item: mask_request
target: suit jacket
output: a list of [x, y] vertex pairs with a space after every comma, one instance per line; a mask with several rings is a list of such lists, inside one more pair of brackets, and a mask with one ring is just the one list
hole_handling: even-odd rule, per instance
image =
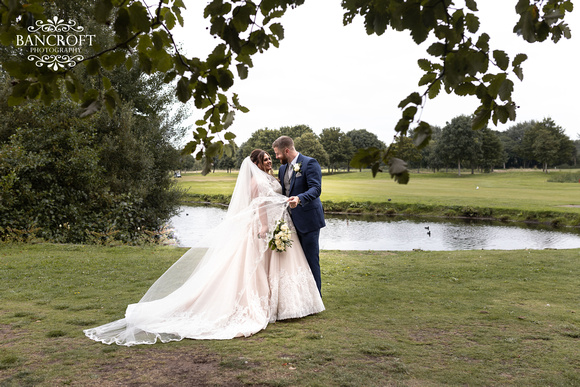
[[[320, 200], [322, 175], [319, 163], [313, 158], [299, 154], [296, 164], [300, 164], [300, 170], [292, 173], [289, 196], [298, 196], [300, 199], [300, 205], [291, 210], [291, 217], [298, 232], [303, 234], [311, 231], [318, 230], [325, 226], [323, 208]], [[280, 167], [279, 174], [283, 192], [285, 193], [284, 175], [286, 172], [287, 165], [285, 164]]]

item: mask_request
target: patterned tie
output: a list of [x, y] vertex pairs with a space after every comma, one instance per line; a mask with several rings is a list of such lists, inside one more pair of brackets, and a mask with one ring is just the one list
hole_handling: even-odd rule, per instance
[[286, 196], [289, 196], [290, 192], [291, 178], [291, 171], [292, 171], [290, 162], [289, 164], [288, 162], [284, 177], [284, 181], [285, 191]]

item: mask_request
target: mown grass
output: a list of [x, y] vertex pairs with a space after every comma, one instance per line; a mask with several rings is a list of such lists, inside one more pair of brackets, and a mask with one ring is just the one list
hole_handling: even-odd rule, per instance
[[416, 252], [322, 252], [323, 290], [326, 311], [315, 316], [272, 324], [265, 330], [249, 338], [221, 341], [193, 341], [126, 348], [95, 343], [84, 337], [82, 330], [122, 317], [127, 304], [138, 300], [153, 281], [183, 253], [183, 249], [172, 247], [116, 247], [0, 244], [0, 386], [38, 385], [162, 385], [383, 386], [495, 385], [544, 386], [580, 385], [580, 324], [579, 293], [580, 285], [579, 250]]

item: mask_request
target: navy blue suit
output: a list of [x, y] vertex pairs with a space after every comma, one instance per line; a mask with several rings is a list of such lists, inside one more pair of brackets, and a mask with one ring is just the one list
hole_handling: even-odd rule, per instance
[[[291, 209], [291, 217], [296, 228], [298, 237], [300, 241], [309, 265], [319, 290], [321, 292], [321, 277], [319, 259], [319, 241], [320, 229], [325, 226], [323, 208], [320, 200], [322, 175], [319, 163], [313, 158], [299, 154], [296, 164], [300, 164], [300, 171], [292, 171], [289, 196], [298, 196], [300, 199], [300, 204], [295, 208]], [[279, 173], [279, 178], [281, 182], [283, 193], [285, 193], [286, 189], [284, 181], [287, 165], [283, 164], [280, 168]]]

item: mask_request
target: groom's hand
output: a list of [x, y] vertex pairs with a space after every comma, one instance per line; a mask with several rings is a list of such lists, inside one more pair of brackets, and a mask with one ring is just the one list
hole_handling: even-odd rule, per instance
[[297, 196], [293, 196], [288, 199], [288, 200], [290, 208], [296, 208], [300, 202], [300, 198]]

